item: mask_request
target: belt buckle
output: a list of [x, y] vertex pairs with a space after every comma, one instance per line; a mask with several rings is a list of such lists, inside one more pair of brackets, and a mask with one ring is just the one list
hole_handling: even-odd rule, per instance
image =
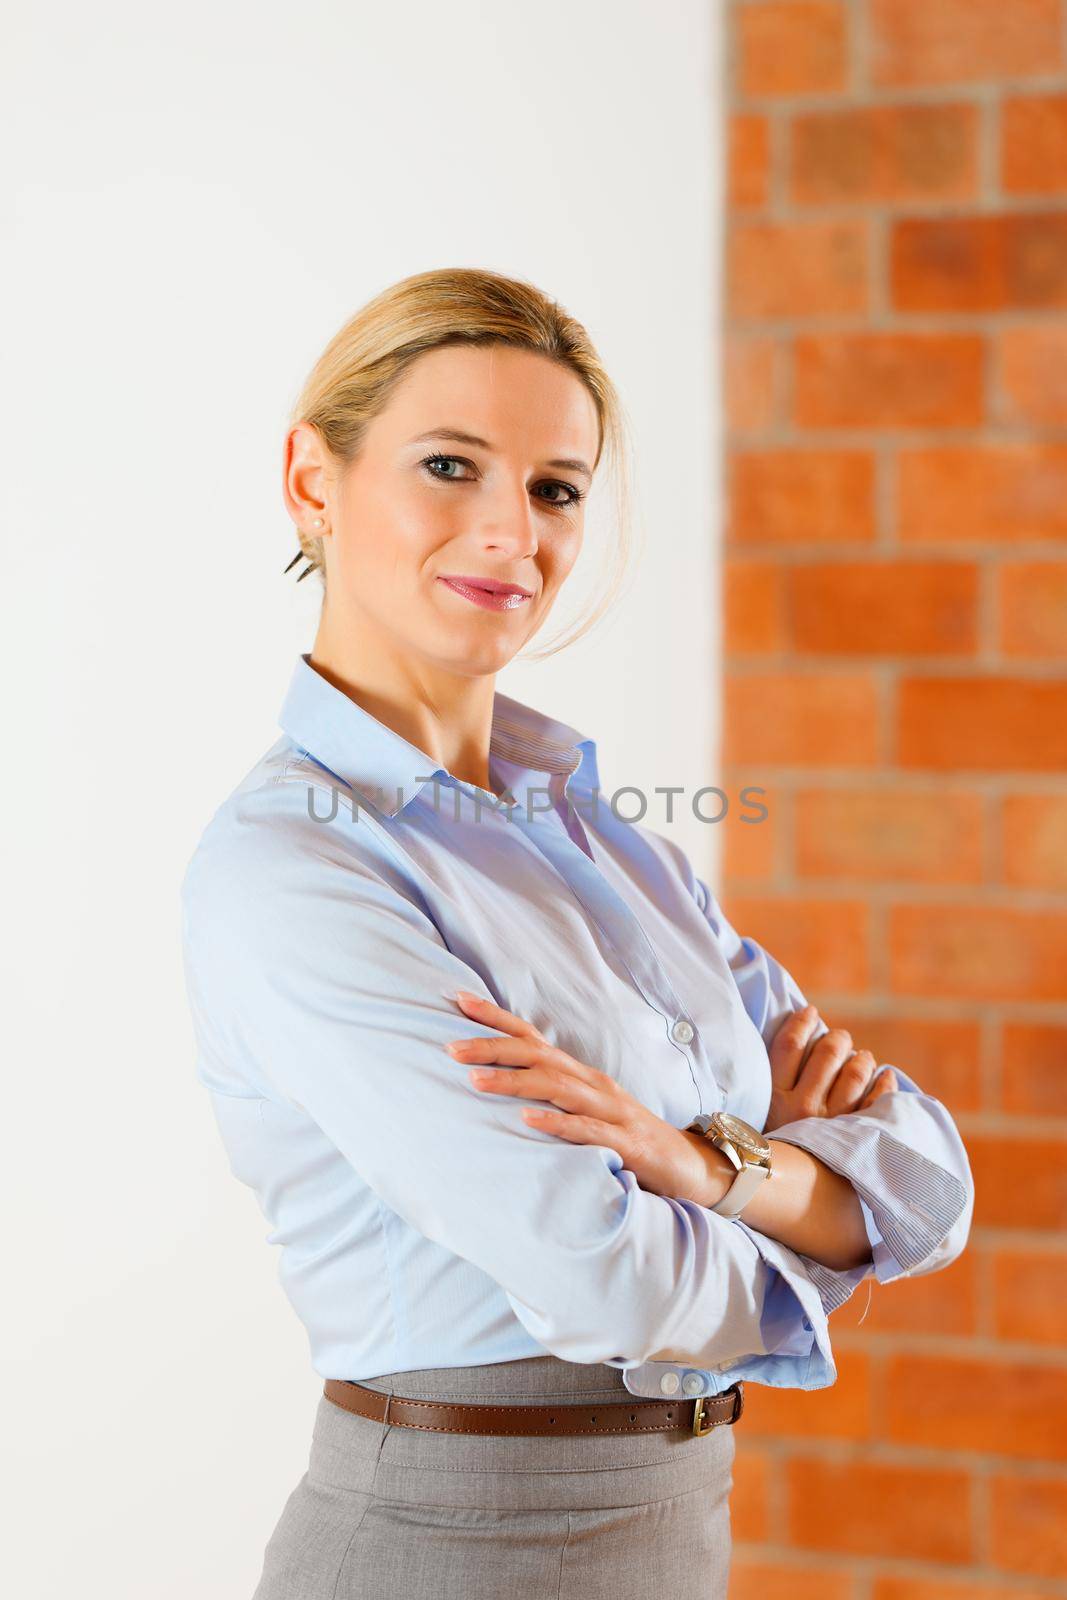
[[[710, 1397], [704, 1396], [695, 1401], [692, 1431], [693, 1435], [699, 1437], [704, 1436], [712, 1430], [717, 1424], [713, 1422], [704, 1423], [704, 1408], [705, 1400]], [[742, 1413], [744, 1402], [743, 1384], [739, 1381], [724, 1393], [733, 1393], [735, 1402], [732, 1414], [726, 1421], [731, 1425], [736, 1422]]]

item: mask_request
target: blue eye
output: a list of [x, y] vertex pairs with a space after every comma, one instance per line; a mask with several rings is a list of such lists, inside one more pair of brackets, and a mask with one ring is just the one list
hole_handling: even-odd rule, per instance
[[[459, 457], [437, 453], [422, 458], [420, 463], [431, 475], [447, 481], [459, 482], [468, 481], [448, 473], [441, 472], [436, 469], [439, 464], [455, 464], [473, 467], [473, 463]], [[572, 485], [554, 480], [548, 480], [546, 484], [537, 486], [566, 490], [567, 499], [545, 500], [544, 503], [562, 508], [578, 504], [585, 496], [585, 492]]]
[[[455, 463], [460, 461], [460, 458], [437, 454], [426, 457], [420, 464], [429, 468], [441, 463]], [[441, 477], [446, 475], [435, 471], [430, 475]]]

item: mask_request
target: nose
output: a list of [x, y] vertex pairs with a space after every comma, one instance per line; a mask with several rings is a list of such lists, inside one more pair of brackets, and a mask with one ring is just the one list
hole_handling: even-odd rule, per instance
[[492, 502], [486, 501], [484, 520], [479, 531], [486, 549], [498, 551], [513, 559], [536, 556], [538, 548], [538, 532], [535, 508], [531, 504], [529, 494], [524, 485], [516, 492], [503, 490]]

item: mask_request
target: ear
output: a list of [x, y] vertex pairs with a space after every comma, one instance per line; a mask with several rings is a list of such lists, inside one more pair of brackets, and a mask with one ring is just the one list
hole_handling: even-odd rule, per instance
[[325, 451], [317, 431], [310, 423], [300, 422], [291, 427], [286, 436], [283, 454], [283, 497], [289, 514], [296, 525], [307, 537], [328, 536], [331, 529], [326, 498], [327, 480]]

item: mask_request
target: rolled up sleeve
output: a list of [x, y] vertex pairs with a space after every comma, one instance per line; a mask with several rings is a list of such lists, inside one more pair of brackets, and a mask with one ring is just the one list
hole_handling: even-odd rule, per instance
[[[712, 1372], [728, 1374], [730, 1383], [744, 1379], [764, 1386], [813, 1390], [833, 1385], [837, 1377], [828, 1324], [828, 1312], [806, 1259], [779, 1242], [755, 1230], [738, 1217], [726, 1223], [748, 1245], [765, 1281], [759, 1335], [741, 1354], [701, 1363], [688, 1358], [693, 1365], [703, 1365]], [[611, 1360], [609, 1364], [637, 1368], [636, 1377], [654, 1386], [660, 1373], [654, 1364], [643, 1369], [634, 1362]]]
[[569, 1361], [630, 1364], [674, 1359], [705, 1368], [789, 1342], [807, 1318], [819, 1326], [820, 1303], [794, 1257], [791, 1288], [778, 1267], [787, 1264], [781, 1249], [699, 1205], [643, 1191], [611, 1147], [575, 1144], [522, 1122], [521, 1108], [538, 1100], [480, 1093], [444, 1047], [452, 1039], [497, 1033], [465, 1016], [452, 997], [458, 987], [500, 1001], [487, 976], [452, 953], [424, 907], [309, 821], [302, 837], [294, 818], [277, 831], [268, 817], [203, 841], [182, 882], [183, 951], [190, 1004], [209, 1068], [263, 1096], [295, 1105], [309, 1115], [382, 1202], [420, 1233], [477, 1266], [502, 1287], [518, 1319], [544, 1348]]
[[974, 1204], [974, 1185], [966, 1150], [951, 1116], [940, 1101], [924, 1093], [909, 1075], [894, 1066], [900, 1089], [883, 1094], [866, 1109], [829, 1118], [804, 1118], [773, 1129], [770, 1137], [806, 1149], [851, 1182], [861, 1200], [865, 1226], [872, 1250], [873, 1272], [879, 1282], [931, 1272], [948, 1264], [960, 1254], [969, 1236]]
[[[974, 1182], [966, 1150], [951, 1114], [940, 1101], [925, 1093], [907, 1073], [894, 1066], [900, 1089], [882, 1095], [866, 1109], [829, 1118], [808, 1117], [771, 1129], [768, 1137], [803, 1148], [850, 1181], [859, 1197], [873, 1260], [846, 1271], [837, 1271], [804, 1257], [805, 1270], [818, 1289], [827, 1314], [844, 1302], [863, 1279], [872, 1275], [880, 1282], [931, 1272], [949, 1264], [961, 1253], [969, 1236], [974, 1206]], [[728, 962], [746, 1010], [768, 1047], [788, 1014], [804, 1008], [808, 1000], [788, 971], [754, 940], [738, 935], [706, 883], [696, 878], [693, 890]], [[830, 1030], [821, 1020], [813, 1039]]]

